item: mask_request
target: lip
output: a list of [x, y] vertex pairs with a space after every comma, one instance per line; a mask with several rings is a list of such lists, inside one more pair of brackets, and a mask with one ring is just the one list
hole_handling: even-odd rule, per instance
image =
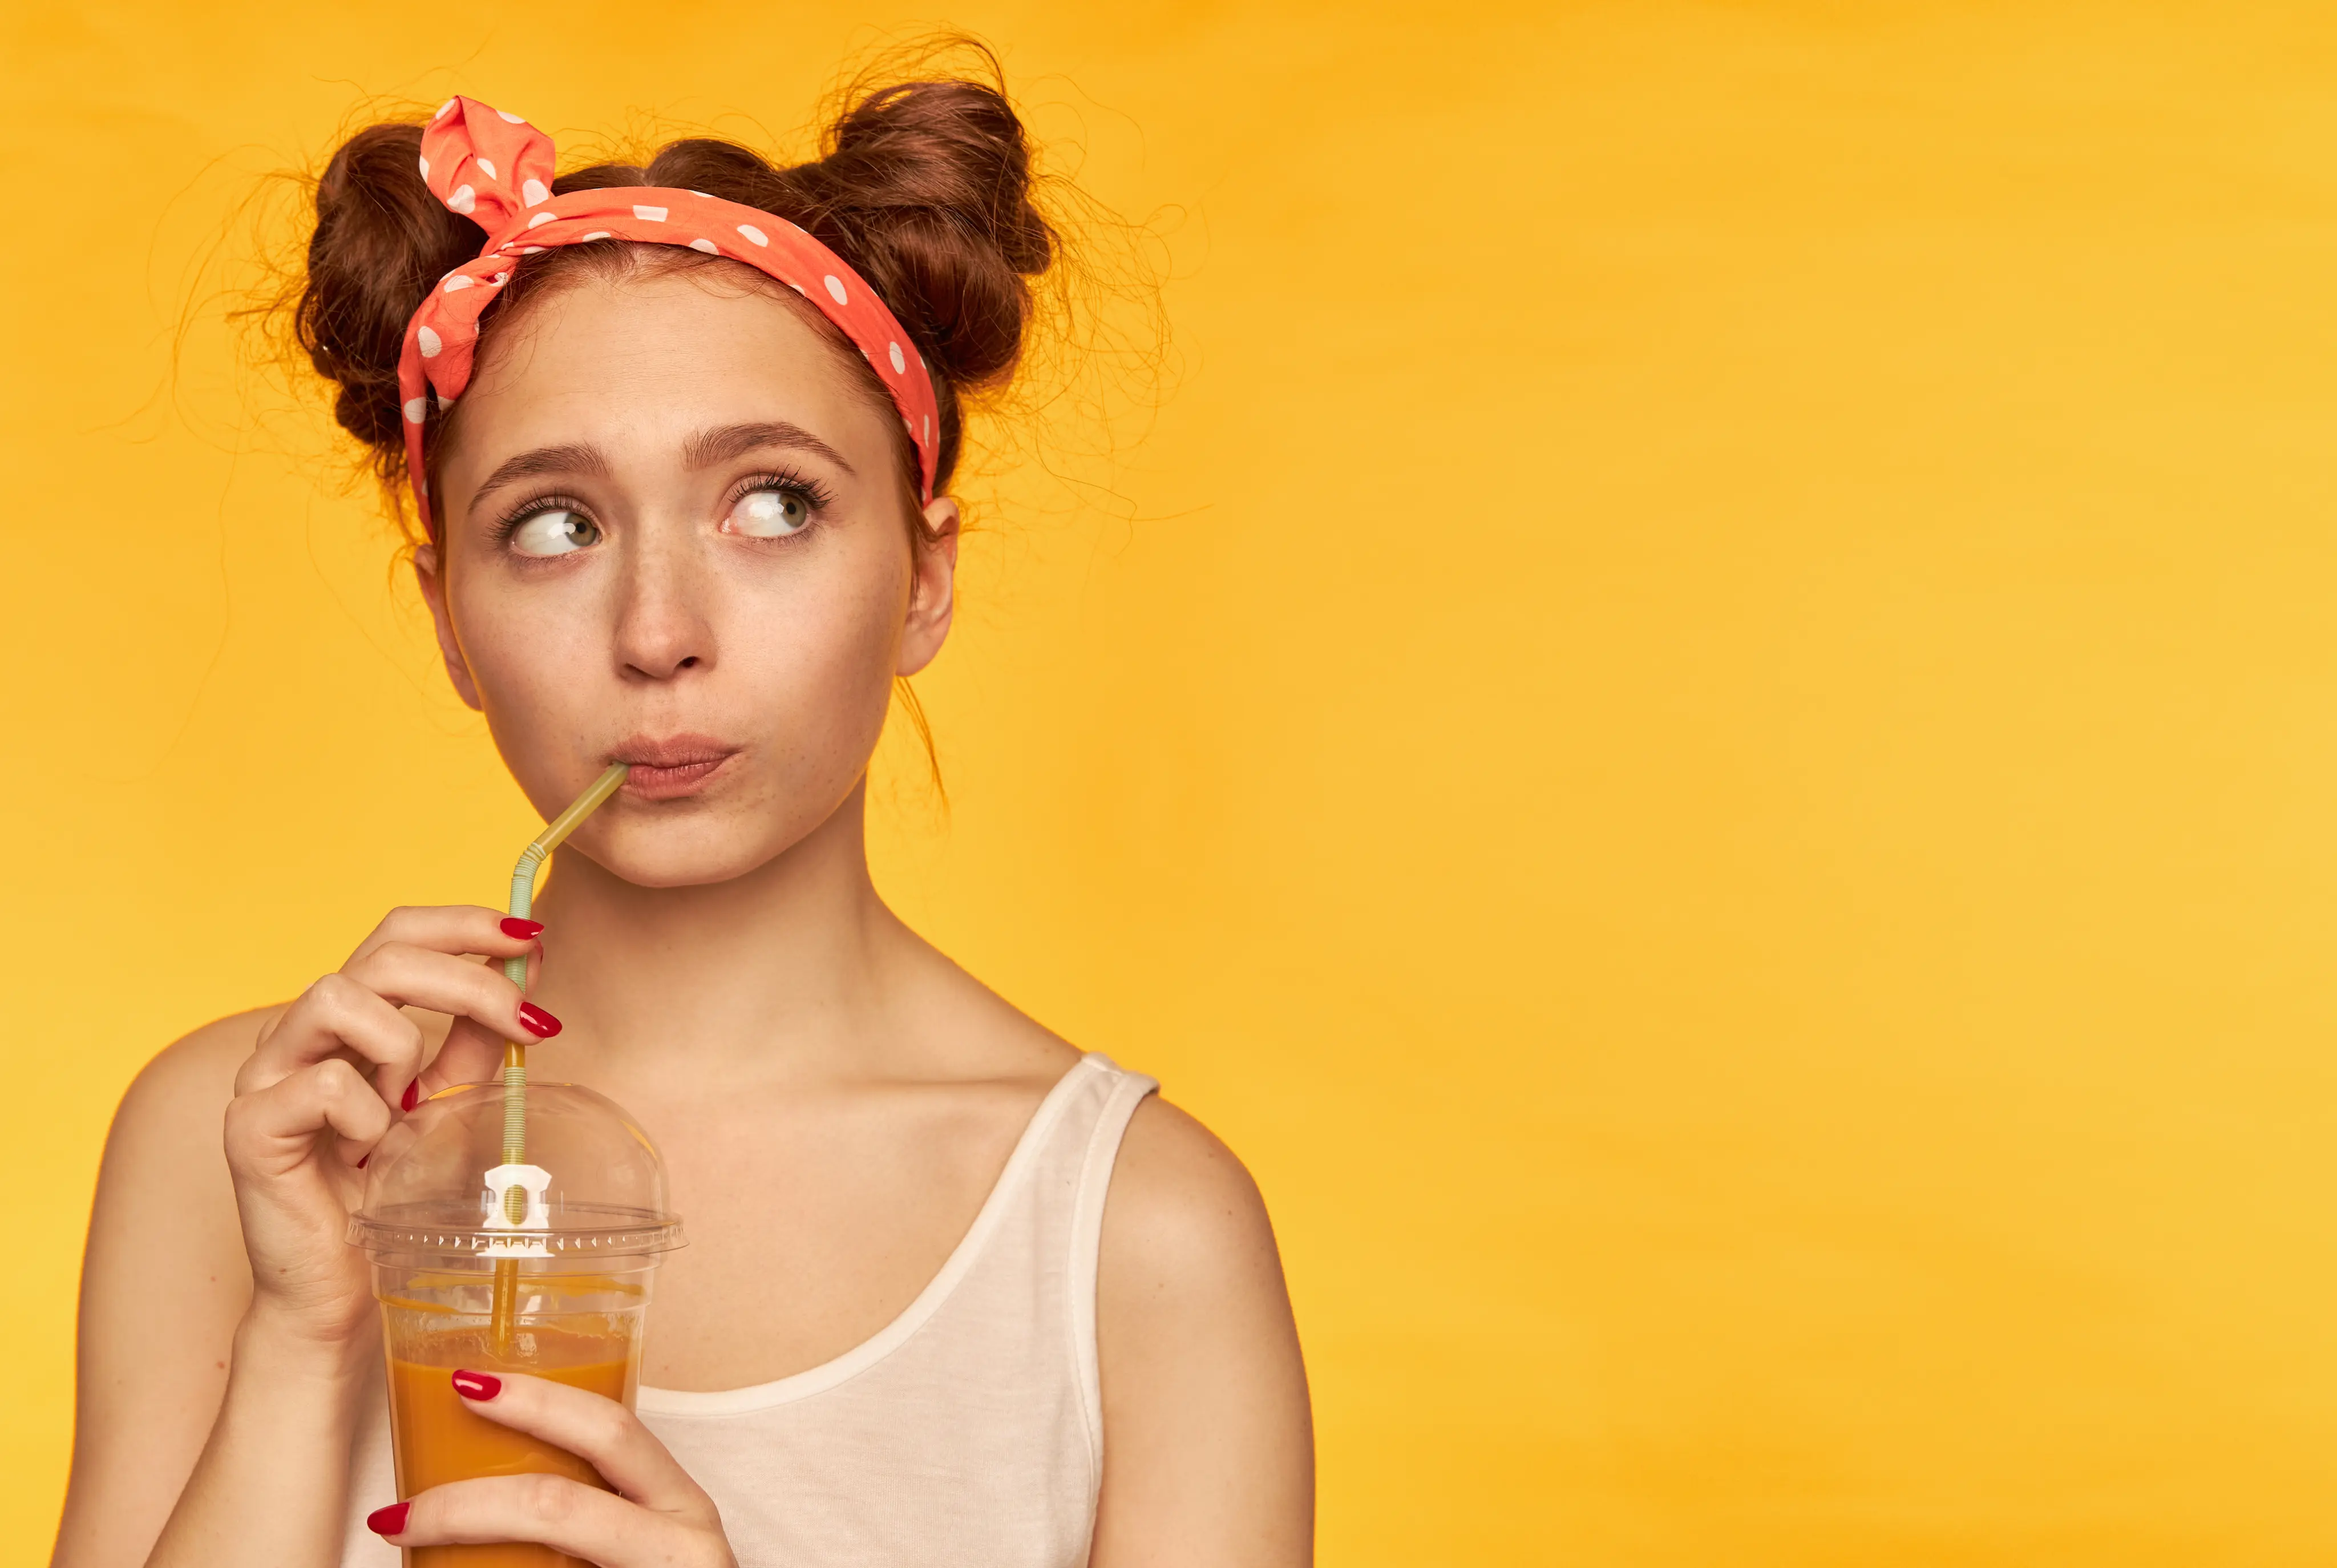
[[682, 798], [698, 792], [738, 752], [738, 748], [704, 736], [684, 735], [666, 738], [636, 737], [621, 744], [609, 754], [609, 761], [628, 763], [631, 769], [621, 792], [637, 799], [656, 801]]

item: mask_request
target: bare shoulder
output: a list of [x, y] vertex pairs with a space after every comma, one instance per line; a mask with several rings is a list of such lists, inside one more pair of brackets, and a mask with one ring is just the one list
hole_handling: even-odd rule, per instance
[[137, 1161], [178, 1148], [183, 1140], [200, 1135], [212, 1154], [218, 1152], [221, 1114], [232, 1095], [235, 1074], [252, 1051], [262, 1029], [283, 1010], [280, 1005], [231, 1015], [200, 1027], [163, 1049], [142, 1068], [125, 1093], [115, 1117], [106, 1158], [111, 1168], [117, 1157]]
[[1264, 1199], [1247, 1170], [1227, 1147], [1196, 1118], [1156, 1095], [1140, 1103], [1126, 1132], [1108, 1189], [1098, 1265], [1099, 1345], [1107, 1361], [1193, 1354], [1218, 1357], [1236, 1353], [1236, 1347], [1203, 1341], [1228, 1336], [1240, 1341], [1239, 1355], [1296, 1360], [1296, 1339], [1276, 1241]]
[[1189, 1280], [1239, 1263], [1254, 1267], [1260, 1254], [1272, 1264], [1277, 1289], [1281, 1279], [1272, 1228], [1263, 1197], [1247, 1170], [1229, 1148], [1196, 1118], [1156, 1093], [1141, 1102], [1127, 1128], [1108, 1193], [1104, 1245], [1118, 1265], [1171, 1274]]
[[200, 1027], [163, 1049], [139, 1073], [122, 1097], [105, 1145], [84, 1268], [84, 1308], [135, 1269], [129, 1259], [150, 1258], [159, 1249], [189, 1266], [200, 1262], [211, 1265], [191, 1279], [225, 1274], [240, 1289], [241, 1245], [221, 1141], [223, 1114], [234, 1093], [234, 1080], [262, 1030], [281, 1009], [270, 1008], [230, 1016]]
[[83, 1259], [77, 1337], [76, 1420], [73, 1465], [55, 1559], [60, 1563], [135, 1562], [149, 1550], [199, 1452], [224, 1391], [234, 1327], [249, 1298], [249, 1275], [222, 1144], [222, 1122], [238, 1071], [277, 1008], [228, 1017], [198, 1029], [162, 1050], [141, 1071], [123, 1095], [107, 1140]]
[[1311, 1414], [1300, 1348], [1271, 1221], [1257, 1186], [1237, 1156], [1198, 1120], [1155, 1096], [1141, 1103], [1126, 1132], [1106, 1200], [1097, 1282], [1097, 1353], [1103, 1419], [1103, 1475], [1091, 1562], [1099, 1568], [1156, 1568], [1171, 1563], [1205, 1562], [1296, 1568], [1311, 1561], [1313, 1482]]

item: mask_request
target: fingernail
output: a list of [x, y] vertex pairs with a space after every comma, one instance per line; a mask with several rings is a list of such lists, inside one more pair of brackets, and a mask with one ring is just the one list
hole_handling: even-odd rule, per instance
[[453, 1372], [451, 1379], [455, 1390], [467, 1400], [480, 1401], [493, 1399], [501, 1392], [502, 1379], [492, 1375], [464, 1370]]
[[548, 1038], [561, 1032], [562, 1025], [555, 1016], [531, 1003], [522, 1002], [519, 1006], [518, 1013], [521, 1023], [539, 1038]]
[[402, 1501], [376, 1510], [367, 1515], [366, 1523], [369, 1529], [383, 1536], [393, 1536], [403, 1533], [412, 1503]]
[[418, 1077], [409, 1084], [402, 1095], [400, 1103], [402, 1112], [411, 1112], [418, 1102], [420, 1096]]
[[515, 939], [531, 940], [542, 934], [545, 928], [543, 923], [523, 917], [513, 916], [504, 918], [501, 922], [501, 928], [504, 934]]

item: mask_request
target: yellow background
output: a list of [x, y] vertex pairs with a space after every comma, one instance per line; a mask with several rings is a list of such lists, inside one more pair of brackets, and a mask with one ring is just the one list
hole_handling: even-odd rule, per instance
[[[1324, 1559], [1334, 1564], [2308, 1563], [2337, 1553], [2337, 569], [2330, 440], [2337, 407], [2337, 23], [2311, 6], [2117, 4], [1174, 6], [981, 2], [947, 18], [997, 40], [1064, 165], [1162, 238], [1175, 387], [1060, 483], [1013, 468], [990, 487], [953, 644], [924, 682], [953, 804], [947, 816], [895, 760], [874, 829], [882, 883], [920, 926], [1045, 1023], [1158, 1074], [1251, 1162], [1279, 1221], [1318, 1402]], [[207, 257], [259, 171], [315, 157], [361, 99], [472, 92], [560, 131], [759, 120], [788, 148], [837, 66], [909, 19], [809, 4], [205, 5], [16, 6], [0, 30], [5, 192], [0, 757], [8, 1037], [0, 1143], [14, 1281], [1, 1297], [0, 1559], [43, 1551], [65, 1468], [73, 1279], [92, 1171], [112, 1100], [148, 1054], [204, 1018], [290, 993], [398, 900], [489, 899], [533, 819], [444, 682], [367, 498], [336, 490], [321, 418], [235, 371]]]

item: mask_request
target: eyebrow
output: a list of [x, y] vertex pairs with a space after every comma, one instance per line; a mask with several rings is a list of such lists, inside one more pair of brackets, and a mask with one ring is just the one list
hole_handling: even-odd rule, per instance
[[856, 475], [854, 467], [836, 449], [803, 427], [784, 420], [728, 425], [700, 431], [684, 443], [682, 456], [686, 465], [695, 470], [729, 462], [758, 450], [776, 446], [806, 451], [831, 462], [848, 475]]
[[494, 469], [472, 495], [473, 505], [498, 489], [525, 479], [552, 475], [581, 474], [605, 478], [610, 469], [606, 459], [597, 447], [583, 444], [570, 444], [536, 448], [513, 456]]
[[[728, 425], [700, 431], [683, 443], [682, 455], [686, 466], [699, 469], [728, 462], [761, 449], [781, 447], [807, 451], [833, 463], [849, 475], [857, 472], [833, 446], [802, 427], [786, 420]], [[473, 507], [496, 491], [526, 479], [558, 475], [580, 475], [606, 478], [611, 471], [607, 458], [597, 446], [578, 443], [539, 447], [514, 456], [494, 469], [470, 498]]]

